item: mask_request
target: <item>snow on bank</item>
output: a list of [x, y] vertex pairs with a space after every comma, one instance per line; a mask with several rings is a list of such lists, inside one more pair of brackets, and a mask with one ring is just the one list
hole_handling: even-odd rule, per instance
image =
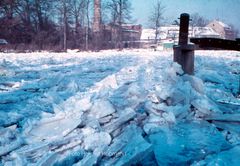
[[[180, 66], [172, 62], [172, 52], [153, 52], [149, 50], [127, 50], [122, 52], [112, 51], [105, 51], [97, 53], [62, 53], [0, 54], [0, 136], [0, 148], [1, 164], [6, 165], [95, 165], [129, 165], [133, 164], [152, 165], [169, 165], [174, 164], [191, 165], [219, 164], [232, 165], [239, 162], [240, 125], [239, 121], [240, 111], [240, 101], [236, 97], [238, 91], [240, 66], [240, 53], [234, 52], [196, 51], [196, 72], [195, 76], [184, 75]], [[228, 159], [231, 154], [236, 156], [232, 160]]]

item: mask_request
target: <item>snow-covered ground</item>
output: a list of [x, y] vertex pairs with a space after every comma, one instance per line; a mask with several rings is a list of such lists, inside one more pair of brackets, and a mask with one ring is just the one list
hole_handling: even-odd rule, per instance
[[88, 52], [76, 53], [72, 51], [65, 53], [0, 54], [0, 165], [81, 165], [85, 166], [96, 165], [130, 165], [137, 164], [153, 166], [158, 165], [238, 165], [240, 161], [240, 101], [238, 97], [240, 77], [240, 53], [223, 51], [195, 51], [195, 76], [184, 75], [179, 65], [172, 62], [172, 52], [154, 52], [150, 50], [125, 50], [123, 51], [104, 51], [96, 53]]

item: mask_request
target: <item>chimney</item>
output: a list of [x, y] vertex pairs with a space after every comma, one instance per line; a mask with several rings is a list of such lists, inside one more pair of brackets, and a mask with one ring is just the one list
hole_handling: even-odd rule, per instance
[[94, 17], [93, 28], [93, 32], [100, 32], [101, 28], [101, 0], [94, 0]]

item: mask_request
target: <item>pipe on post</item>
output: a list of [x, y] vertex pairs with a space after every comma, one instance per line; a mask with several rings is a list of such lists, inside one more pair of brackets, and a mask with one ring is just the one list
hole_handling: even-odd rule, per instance
[[184, 73], [192, 75], [194, 74], [194, 52], [195, 46], [194, 44], [190, 44], [188, 43], [188, 39], [189, 25], [190, 15], [186, 13], [184, 13], [180, 15], [180, 25], [179, 36], [179, 40], [178, 45], [174, 45], [173, 47], [174, 51], [174, 62], [176, 62], [181, 65], [184, 72]]

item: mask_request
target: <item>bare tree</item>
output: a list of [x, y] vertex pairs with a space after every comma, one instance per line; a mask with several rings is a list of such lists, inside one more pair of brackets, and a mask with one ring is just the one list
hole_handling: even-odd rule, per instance
[[67, 22], [68, 24], [67, 19], [67, 7], [66, 0], [64, 0], [62, 1], [63, 5], [63, 50], [66, 51], [67, 49]]
[[128, 0], [109, 0], [107, 4], [108, 9], [110, 10], [111, 16], [111, 21], [109, 21], [115, 24], [122, 25], [122, 23], [126, 22], [130, 20], [131, 20], [131, 10], [132, 10], [130, 1]]
[[86, 28], [85, 33], [85, 49], [88, 50], [89, 48], [89, 36], [90, 22], [90, 11], [89, 13], [90, 7], [90, 0], [86, 0], [85, 3], [85, 11], [86, 15], [85, 13], [86, 21], [86, 26], [85, 30]]
[[109, 0], [107, 6], [110, 11], [111, 15], [111, 21], [110, 21], [113, 26], [117, 29], [116, 38], [117, 41], [116, 42], [117, 47], [121, 49], [122, 47], [123, 31], [122, 33], [123, 28], [122, 27], [123, 23], [127, 23], [126, 22], [131, 20], [131, 10], [132, 10], [130, 1], [128, 0]]
[[209, 21], [205, 18], [204, 17], [199, 15], [198, 13], [195, 13], [191, 15], [191, 20], [190, 25], [193, 27], [203, 27], [207, 25]]
[[165, 7], [160, 0], [157, 0], [156, 4], [153, 6], [153, 10], [149, 18], [149, 21], [152, 28], [154, 28], [155, 32], [155, 43], [159, 42], [158, 41], [159, 29], [162, 24], [164, 17], [163, 19], [163, 15], [165, 8]]
[[73, 41], [74, 48], [79, 48], [80, 44], [80, 40], [78, 39], [82, 38], [80, 36], [81, 27], [84, 26], [84, 18], [85, 8], [86, 0], [71, 0], [70, 15], [71, 18], [72, 16], [73, 26], [74, 26]]
[[70, 11], [71, 7], [71, 1], [69, 0], [61, 0], [58, 7], [60, 13], [61, 19], [59, 20], [61, 20], [63, 41], [63, 51], [66, 51], [67, 49], [67, 44], [68, 32], [69, 22], [71, 10]]

